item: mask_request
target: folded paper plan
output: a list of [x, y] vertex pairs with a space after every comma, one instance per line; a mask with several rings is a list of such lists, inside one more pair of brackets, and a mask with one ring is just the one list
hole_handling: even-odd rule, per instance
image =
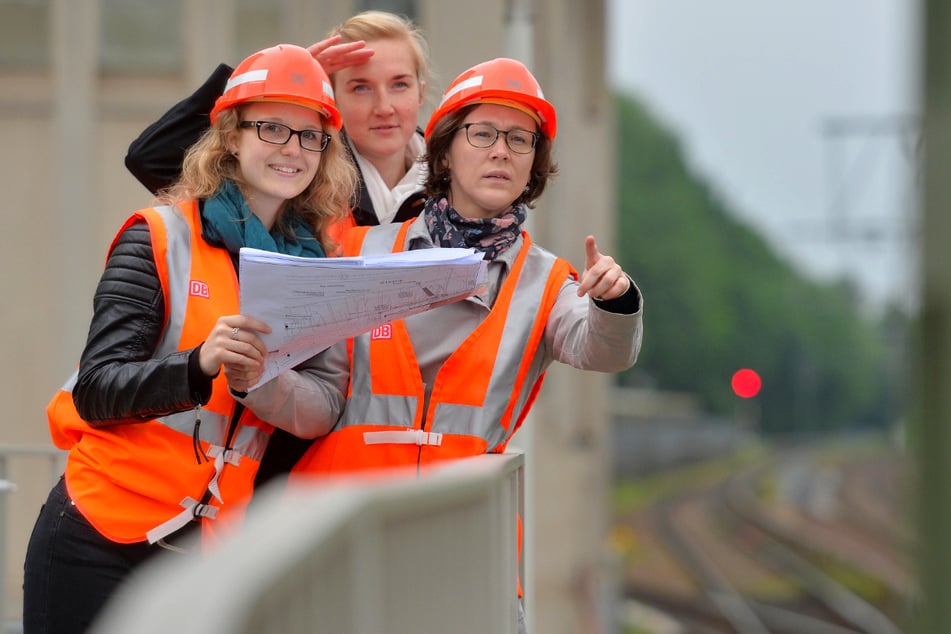
[[240, 251], [240, 313], [269, 323], [273, 333], [261, 336], [269, 351], [264, 375], [258, 386], [341, 340], [361, 334], [374, 328], [477, 293], [484, 282], [486, 266], [483, 254], [472, 249], [444, 248], [424, 249], [364, 257], [326, 258], [303, 258], [242, 247]]

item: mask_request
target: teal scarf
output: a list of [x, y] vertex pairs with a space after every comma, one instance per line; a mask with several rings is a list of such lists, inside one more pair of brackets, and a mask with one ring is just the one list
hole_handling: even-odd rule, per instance
[[284, 236], [277, 223], [272, 231], [268, 231], [258, 217], [251, 212], [237, 186], [231, 180], [225, 180], [213, 197], [206, 200], [202, 209], [203, 229], [205, 235], [210, 241], [222, 244], [233, 254], [237, 254], [241, 247], [248, 247], [295, 256], [314, 257], [327, 257], [312, 229], [298, 213], [287, 209], [278, 220], [297, 239]]

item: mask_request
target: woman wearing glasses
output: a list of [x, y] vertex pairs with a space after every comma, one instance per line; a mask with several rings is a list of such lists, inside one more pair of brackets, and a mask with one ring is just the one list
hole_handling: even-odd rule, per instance
[[488, 287], [480, 294], [392, 323], [386, 334], [368, 333], [335, 348], [325, 361], [342, 364], [350, 376], [350, 395], [343, 414], [329, 434], [316, 438], [291, 475], [295, 481], [331, 473], [397, 467], [424, 469], [435, 462], [503, 451], [529, 411], [549, 365], [555, 360], [585, 370], [616, 372], [633, 366], [641, 343], [642, 303], [638, 289], [613, 258], [601, 254], [592, 236], [585, 238], [585, 268], [579, 278], [568, 262], [535, 245], [522, 227], [528, 212], [557, 171], [551, 153], [556, 131], [556, 111], [522, 63], [509, 59], [493, 59], [465, 71], [451, 83], [426, 128], [428, 175], [425, 208], [419, 217], [406, 223], [352, 229], [344, 240], [345, 252], [351, 255], [445, 247], [472, 247], [482, 252], [488, 261]]
[[78, 371], [47, 407], [54, 444], [69, 451], [64, 477], [54, 486], [33, 530], [25, 562], [24, 632], [84, 632], [117, 587], [135, 567], [159, 552], [182, 550], [185, 536], [200, 528], [203, 541], [214, 539], [241, 518], [261, 459], [275, 425], [299, 434], [319, 433], [321, 419], [329, 429], [344, 404], [346, 375], [332, 376], [315, 359], [281, 375], [258, 389], [282, 406], [273, 409], [243, 405], [236, 396], [258, 380], [266, 351], [257, 334], [269, 331], [267, 325], [239, 313], [237, 255], [243, 246], [301, 256], [322, 257], [330, 246], [326, 228], [346, 215], [357, 177], [337, 135], [341, 123], [325, 72], [305, 48], [281, 45], [255, 53], [239, 65], [211, 112], [212, 126], [186, 154], [181, 177], [153, 207], [132, 214], [113, 241], [94, 299], [94, 313]]
[[[330, 434], [316, 439], [294, 470], [299, 474], [407, 465], [421, 466], [449, 458], [503, 451], [527, 413], [549, 364], [555, 360], [582, 369], [616, 373], [634, 364], [641, 343], [642, 303], [638, 288], [611, 257], [600, 254], [593, 236], [585, 239], [585, 269], [579, 277], [568, 262], [535, 245], [521, 225], [557, 169], [551, 154], [556, 130], [556, 112], [529, 71], [519, 62], [501, 57], [475, 66], [454, 79], [426, 127], [428, 172], [426, 205], [419, 217], [406, 223], [352, 229], [344, 240], [345, 253], [354, 255], [439, 247], [470, 247], [481, 251], [489, 262], [487, 288], [480, 294], [393, 323], [388, 336], [360, 335], [347, 346], [351, 393], [343, 415]], [[325, 360], [340, 362], [338, 354]]]
[[[429, 74], [428, 46], [421, 32], [411, 21], [389, 12], [367, 11], [357, 14], [331, 30], [325, 39], [308, 48], [329, 73], [344, 127], [339, 136], [357, 170], [359, 181], [349, 215], [329, 229], [331, 236], [337, 240], [350, 227], [400, 222], [416, 217], [422, 209], [425, 177], [425, 141], [417, 123]], [[195, 93], [177, 104], [131, 143], [125, 161], [130, 172], [154, 193], [169, 185], [181, 170], [182, 148], [189, 147], [208, 126], [207, 114], [222, 91], [231, 69], [222, 64]], [[285, 475], [307, 447], [307, 442], [277, 429], [257, 475], [258, 486]]]

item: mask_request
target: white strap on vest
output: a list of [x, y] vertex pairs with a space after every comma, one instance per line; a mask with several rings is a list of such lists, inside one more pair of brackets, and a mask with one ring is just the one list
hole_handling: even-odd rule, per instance
[[208, 489], [220, 503], [225, 503], [221, 496], [218, 481], [220, 475], [226, 462], [233, 466], [239, 466], [241, 455], [232, 449], [224, 451], [222, 446], [212, 445], [207, 452], [208, 455], [215, 458], [215, 473], [212, 479], [208, 485]]
[[390, 431], [364, 432], [363, 437], [366, 445], [384, 444], [414, 444], [418, 446], [440, 446], [442, 441], [442, 434], [420, 430], [395, 430]]
[[185, 497], [180, 504], [185, 510], [163, 523], [150, 530], [146, 535], [150, 545], [182, 528], [195, 518], [202, 517], [206, 517], [210, 519], [215, 519], [218, 511], [217, 507], [202, 504], [190, 497]]

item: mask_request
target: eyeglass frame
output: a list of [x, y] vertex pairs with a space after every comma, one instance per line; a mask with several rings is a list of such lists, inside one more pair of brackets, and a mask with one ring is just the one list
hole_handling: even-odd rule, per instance
[[[255, 128], [259, 139], [263, 142], [274, 145], [286, 145], [296, 135], [301, 148], [303, 150], [317, 153], [325, 151], [332, 139], [332, 135], [322, 130], [312, 129], [296, 130], [282, 123], [272, 121], [260, 120], [255, 121], [241, 121], [238, 127], [244, 129]], [[261, 136], [261, 125], [271, 125], [283, 128], [288, 131], [288, 135], [285, 141], [281, 142], [272, 141], [265, 139]], [[310, 132], [319, 133], [321, 140], [321, 144], [319, 149], [314, 149], [304, 146], [302, 134], [306, 132]]]
[[[506, 147], [516, 154], [523, 155], [531, 154], [535, 149], [539, 140], [542, 135], [538, 132], [534, 132], [520, 128], [512, 128], [508, 130], [500, 130], [492, 125], [487, 123], [477, 122], [469, 122], [456, 128], [457, 132], [465, 129], [465, 135], [468, 143], [473, 147], [480, 149], [487, 149], [492, 147], [497, 143], [499, 136], [504, 136]], [[494, 130], [496, 134], [495, 138], [487, 145], [483, 146], [476, 145], [469, 136], [469, 131], [470, 127], [475, 125], [482, 126]], [[512, 147], [509, 141], [509, 133], [516, 131], [523, 132], [531, 136], [532, 140], [529, 150], [524, 153]]]

